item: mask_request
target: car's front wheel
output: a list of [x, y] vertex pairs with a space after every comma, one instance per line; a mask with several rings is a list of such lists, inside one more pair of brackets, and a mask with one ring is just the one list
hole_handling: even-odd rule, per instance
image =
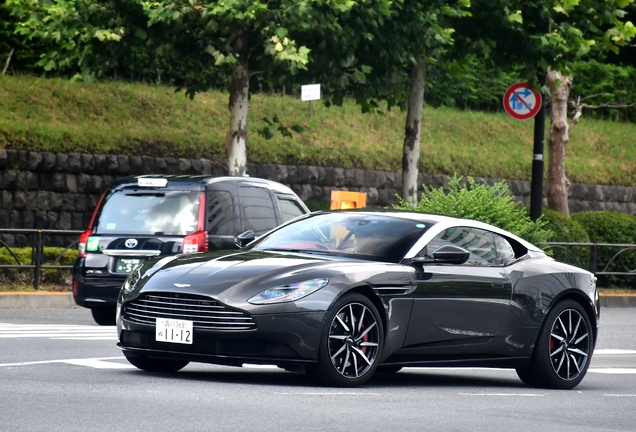
[[145, 356], [141, 356], [124, 352], [125, 357], [131, 364], [139, 369], [150, 372], [169, 373], [177, 372], [186, 366], [190, 362], [188, 361], [164, 359], [150, 358]]
[[323, 329], [317, 365], [309, 370], [323, 384], [340, 387], [352, 387], [361, 385], [369, 379], [377, 367], [383, 344], [383, 326], [377, 309], [369, 299], [360, 293], [352, 293], [344, 296], [333, 305], [327, 315]]
[[112, 307], [105, 306], [103, 307], [95, 307], [91, 308], [91, 312], [94, 320], [98, 325], [103, 325], [103, 326], [116, 324], [116, 309], [113, 305]]
[[558, 389], [571, 389], [578, 385], [585, 376], [590, 363], [594, 344], [594, 337], [590, 320], [586, 311], [578, 302], [570, 299], [557, 303], [548, 314], [537, 340], [532, 358], [528, 366], [517, 370], [517, 373], [523, 382], [530, 386], [535, 387]]

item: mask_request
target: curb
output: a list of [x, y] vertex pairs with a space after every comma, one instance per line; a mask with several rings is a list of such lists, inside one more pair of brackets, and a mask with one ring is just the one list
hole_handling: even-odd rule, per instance
[[[0, 309], [60, 309], [81, 308], [75, 304], [72, 293], [68, 292], [44, 292], [20, 293], [0, 292]], [[626, 295], [616, 294], [601, 295], [599, 301], [602, 308], [636, 308], [636, 294], [628, 294]]]
[[80, 308], [75, 303], [71, 292], [46, 292], [20, 293], [0, 292], [0, 309], [61, 309]]
[[636, 294], [605, 294], [600, 296], [599, 301], [601, 308], [608, 307], [614, 307], [623, 308], [636, 307]]

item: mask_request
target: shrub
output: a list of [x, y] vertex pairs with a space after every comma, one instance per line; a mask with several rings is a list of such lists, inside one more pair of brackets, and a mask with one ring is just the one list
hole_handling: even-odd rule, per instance
[[531, 220], [526, 210], [514, 201], [506, 183], [502, 181], [491, 185], [476, 181], [471, 177], [467, 177], [464, 182], [463, 177], [453, 176], [449, 181], [449, 190], [447, 194], [442, 187], [436, 189], [425, 186], [421, 200], [414, 206], [400, 198], [400, 203], [393, 208], [478, 220], [493, 225], [510, 232], [534, 244], [540, 245], [548, 240], [553, 233], [544, 227], [547, 223], [540, 218], [535, 222]]
[[[569, 217], [550, 209], [544, 209], [542, 218], [546, 223], [545, 228], [553, 232], [550, 242], [584, 243], [590, 243], [590, 238], [582, 225]], [[552, 255], [556, 260], [569, 263], [585, 269], [589, 269], [590, 246], [551, 246], [550, 249]]]
[[[596, 212], [589, 211], [572, 214], [571, 218], [583, 226], [593, 243], [627, 244], [636, 244], [636, 216], [615, 212], [606, 211]], [[621, 252], [622, 247], [599, 247], [597, 257], [597, 271], [618, 272], [632, 271], [636, 270], [636, 250], [628, 250]], [[599, 284], [604, 284], [636, 287], [636, 278], [616, 276], [599, 276]], [[618, 253], [617, 257], [611, 259]]]
[[[77, 257], [77, 249], [66, 249], [59, 247], [45, 247], [42, 264], [47, 265], [51, 265], [57, 260], [56, 265], [72, 265]], [[7, 248], [0, 246], [0, 264], [9, 265], [21, 264], [24, 265], [33, 264], [32, 253], [32, 247], [12, 248], [10, 253]], [[0, 271], [0, 282], [7, 283], [32, 283], [34, 275], [34, 269], [30, 268], [26, 269], [20, 268], [2, 268]], [[70, 283], [71, 277], [71, 269], [42, 269], [40, 283], [60, 284], [64, 285]], [[16, 261], [11, 252], [16, 256], [19, 262]]]

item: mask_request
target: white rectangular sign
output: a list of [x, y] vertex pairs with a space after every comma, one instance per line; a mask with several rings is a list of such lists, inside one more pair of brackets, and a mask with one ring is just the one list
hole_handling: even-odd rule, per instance
[[313, 84], [311, 85], [305, 85], [301, 86], [301, 100], [303, 101], [320, 100], [320, 84]]

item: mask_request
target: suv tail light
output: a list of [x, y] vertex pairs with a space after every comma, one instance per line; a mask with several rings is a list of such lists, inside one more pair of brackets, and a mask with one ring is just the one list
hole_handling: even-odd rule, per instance
[[186, 236], [184, 238], [182, 249], [182, 253], [208, 252], [208, 234], [204, 227], [205, 225], [205, 203], [206, 195], [205, 193], [201, 193], [199, 201], [199, 210], [197, 226], [197, 232]]
[[86, 256], [86, 247], [88, 240], [88, 239], [92, 234], [92, 230], [89, 229], [81, 234], [79, 239], [78, 246], [78, 258], [81, 258]]
[[198, 231], [194, 233], [186, 236], [185, 236], [183, 241], [182, 252], [185, 253], [204, 252], [208, 251], [208, 233], [205, 231]]
[[79, 239], [78, 246], [78, 258], [82, 258], [86, 256], [86, 250], [88, 239], [93, 233], [92, 230], [93, 226], [97, 213], [100, 208], [101, 203], [104, 197], [104, 193], [102, 193], [99, 199], [91, 217], [87, 230], [81, 234]]

